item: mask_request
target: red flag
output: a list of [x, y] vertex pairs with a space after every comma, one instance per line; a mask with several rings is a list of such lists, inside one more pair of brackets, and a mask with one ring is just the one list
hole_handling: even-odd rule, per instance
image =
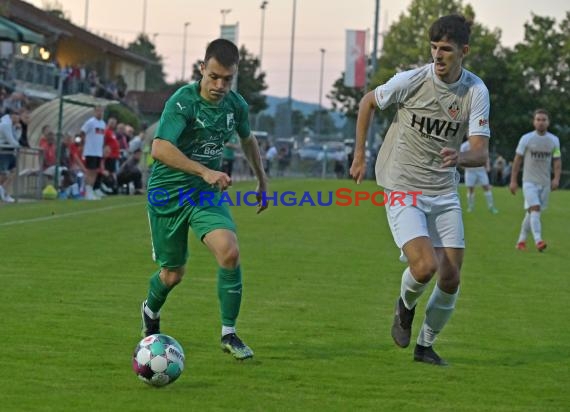
[[347, 87], [364, 87], [366, 84], [366, 42], [367, 32], [364, 30], [346, 30], [346, 66], [344, 80], [344, 85]]

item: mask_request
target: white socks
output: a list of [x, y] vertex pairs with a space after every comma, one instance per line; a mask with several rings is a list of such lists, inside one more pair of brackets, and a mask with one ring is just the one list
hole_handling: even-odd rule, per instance
[[226, 326], [222, 326], [222, 334], [221, 332], [222, 337], [228, 334], [232, 333], [236, 333], [236, 328], [234, 327]]
[[416, 281], [410, 270], [408, 266], [404, 271], [402, 276], [401, 289], [401, 297], [407, 309], [411, 310], [416, 304], [418, 299], [424, 291], [427, 285]]
[[530, 215], [527, 211], [521, 225], [521, 229], [518, 241], [518, 243], [525, 242], [529, 231], [530, 231], [531, 227], [530, 226]]
[[146, 304], [146, 300], [144, 306], [144, 311], [147, 316], [154, 320], [158, 319], [160, 316], [160, 312], [156, 313], [151, 310]]
[[469, 193], [468, 191], [467, 196], [468, 206], [469, 210], [472, 210], [474, 207], [474, 193]]
[[493, 195], [490, 189], [489, 191], [485, 191], [485, 195], [487, 203], [489, 209], [492, 209], [494, 206]]
[[432, 346], [437, 336], [450, 318], [453, 312], [458, 295], [459, 290], [455, 294], [450, 294], [443, 291], [436, 284], [427, 304], [426, 309], [426, 315], [417, 339], [417, 344], [426, 347]]
[[540, 211], [531, 211], [530, 214], [530, 225], [534, 239], [535, 243], [542, 241], [541, 232], [541, 230]]
[[531, 211], [530, 213], [526, 212], [521, 227], [521, 231], [519, 237], [518, 242], [525, 242], [529, 231], [532, 231], [535, 243], [542, 241], [541, 228], [540, 211]]

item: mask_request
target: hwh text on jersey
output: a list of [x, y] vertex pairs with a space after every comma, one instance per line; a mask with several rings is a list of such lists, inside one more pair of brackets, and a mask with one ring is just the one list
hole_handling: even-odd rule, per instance
[[420, 117], [413, 114], [412, 116], [411, 127], [419, 130], [424, 135], [427, 137], [437, 138], [436, 137], [442, 138], [443, 136], [448, 137], [451, 135], [455, 137], [459, 131], [460, 123], [426, 117]]

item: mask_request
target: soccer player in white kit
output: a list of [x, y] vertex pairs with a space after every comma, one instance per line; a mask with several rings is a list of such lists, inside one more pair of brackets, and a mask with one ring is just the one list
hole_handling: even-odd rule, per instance
[[[491, 213], [495, 214], [499, 213], [494, 204], [493, 196], [487, 173], [490, 168], [490, 162], [487, 160], [486, 167], [480, 167], [470, 168], [468, 167], [464, 168], [465, 172], [464, 175], [465, 185], [467, 189], [467, 198], [468, 206], [467, 211], [471, 213], [474, 209], [474, 201], [475, 197], [474, 190], [476, 185], [481, 185], [485, 193], [485, 196], [488, 208]], [[460, 146], [460, 152], [462, 152], [470, 150], [470, 145], [468, 139]]]
[[[516, 248], [520, 250], [526, 250], [526, 240], [528, 232], [532, 231], [536, 247], [539, 252], [545, 251], [547, 243], [542, 238], [541, 217], [541, 211], [546, 209], [550, 191], [558, 189], [561, 173], [561, 155], [559, 138], [547, 131], [549, 124], [549, 116], [547, 111], [543, 109], [538, 109], [534, 112], [533, 123], [535, 130], [522, 136], [517, 146], [511, 174], [510, 191], [515, 195], [518, 188], [517, 180], [521, 164], [524, 160], [523, 177], [522, 175], [525, 214]], [[554, 176], [551, 181], [551, 166], [554, 165]]]
[[[397, 74], [385, 84], [366, 94], [360, 102], [356, 130], [355, 156], [349, 173], [359, 184], [366, 174], [365, 142], [370, 120], [376, 107], [384, 109], [393, 104], [397, 106], [397, 112], [387, 133], [376, 162], [376, 181], [387, 191], [408, 191], [421, 192], [415, 203], [410, 195], [401, 203], [386, 206], [389, 225], [396, 244], [403, 251], [410, 265], [403, 272], [400, 295], [396, 302], [392, 336], [396, 345], [406, 348], [410, 343], [412, 322], [417, 301], [437, 271], [438, 279], [427, 304], [425, 316], [414, 351], [414, 360], [439, 365], [448, 364], [433, 349], [432, 345], [453, 312], [458, 294], [465, 245], [461, 206], [457, 192], [456, 167], [482, 167], [488, 160], [489, 120], [489, 93], [482, 80], [462, 67], [462, 61], [469, 51], [470, 24], [461, 15], [450, 15], [439, 18], [431, 27], [429, 33], [433, 63], [422, 67]], [[467, 133], [471, 150], [459, 152], [461, 140]]]

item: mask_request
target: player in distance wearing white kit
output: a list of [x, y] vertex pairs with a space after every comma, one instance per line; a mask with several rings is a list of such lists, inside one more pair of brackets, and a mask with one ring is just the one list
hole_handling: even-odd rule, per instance
[[[481, 185], [484, 191], [487, 204], [489, 211], [494, 214], [498, 214], [498, 210], [495, 207], [491, 187], [487, 173], [490, 169], [490, 163], [488, 160], [485, 167], [478, 167], [472, 168], [468, 167], [464, 168], [465, 173], [464, 174], [465, 185], [467, 189], [467, 200], [468, 206], [467, 211], [471, 213], [474, 209], [475, 203], [475, 195], [474, 190], [476, 185]], [[470, 150], [470, 145], [468, 139], [460, 146], [460, 152], [464, 152]]]
[[[562, 169], [561, 162], [561, 155], [559, 138], [548, 131], [549, 121], [549, 116], [547, 111], [543, 109], [538, 109], [534, 111], [533, 122], [535, 130], [522, 136], [517, 146], [512, 168], [510, 190], [515, 195], [518, 188], [517, 177], [524, 159], [523, 177], [522, 175], [525, 214], [516, 248], [520, 250], [526, 250], [526, 240], [528, 232], [532, 231], [536, 247], [539, 252], [545, 251], [547, 244], [542, 238], [541, 212], [547, 208], [550, 191], [558, 188]], [[551, 181], [552, 165], [554, 165], [554, 176]]]

